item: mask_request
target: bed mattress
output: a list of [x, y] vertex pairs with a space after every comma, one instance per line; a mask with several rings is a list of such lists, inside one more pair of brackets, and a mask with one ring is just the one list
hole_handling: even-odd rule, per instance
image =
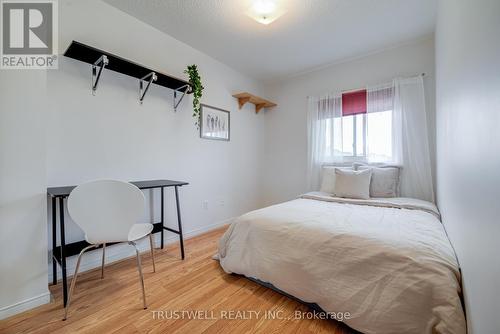
[[350, 314], [349, 319], [343, 319], [347, 325], [364, 333], [446, 333], [463, 334], [467, 331], [460, 297], [461, 291], [459, 267], [454, 252], [439, 218], [439, 212], [432, 203], [406, 198], [355, 200], [335, 198], [323, 193], [308, 193], [294, 200], [247, 213], [235, 219], [219, 242], [218, 258], [223, 269], [228, 273], [240, 274], [266, 282], [285, 292], [307, 303], [315, 303], [327, 312], [342, 312]]

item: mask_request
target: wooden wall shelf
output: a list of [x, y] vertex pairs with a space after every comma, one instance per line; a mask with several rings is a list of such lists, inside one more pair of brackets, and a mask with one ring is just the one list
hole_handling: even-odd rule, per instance
[[257, 114], [258, 112], [264, 108], [269, 108], [277, 106], [277, 104], [257, 96], [246, 92], [242, 92], [242, 93], [235, 94], [232, 96], [238, 99], [239, 107], [240, 110], [247, 102], [249, 102], [255, 105], [255, 110]]

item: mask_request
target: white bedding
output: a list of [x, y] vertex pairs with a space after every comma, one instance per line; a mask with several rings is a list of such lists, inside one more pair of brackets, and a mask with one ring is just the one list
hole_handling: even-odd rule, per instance
[[335, 198], [323, 193], [309, 193], [298, 199], [251, 212], [236, 218], [219, 242], [219, 258], [221, 266], [226, 272], [240, 274], [273, 284], [277, 288], [306, 302], [316, 303], [327, 312], [350, 312], [350, 319], [343, 320], [351, 327], [365, 333], [447, 333], [462, 334], [466, 332], [465, 320], [460, 300], [460, 276], [454, 252], [442, 226], [437, 209], [432, 203], [406, 198], [392, 198], [361, 200], [352, 200]]

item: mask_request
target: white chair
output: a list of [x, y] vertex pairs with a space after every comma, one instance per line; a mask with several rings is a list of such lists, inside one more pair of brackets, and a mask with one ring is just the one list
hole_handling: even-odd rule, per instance
[[130, 183], [112, 180], [98, 180], [79, 185], [70, 194], [68, 200], [68, 210], [71, 217], [84, 232], [86, 241], [91, 244], [82, 250], [78, 257], [74, 275], [70, 287], [64, 318], [66, 320], [72, 296], [76, 282], [81, 258], [84, 252], [103, 245], [101, 277], [104, 278], [105, 247], [107, 243], [122, 242], [127, 242], [135, 247], [137, 264], [142, 292], [144, 309], [147, 308], [143, 276], [142, 272], [140, 255], [135, 242], [149, 236], [150, 245], [153, 264], [153, 273], [155, 269], [152, 234], [153, 224], [137, 224], [138, 219], [143, 215], [145, 204], [144, 195], [140, 189]]

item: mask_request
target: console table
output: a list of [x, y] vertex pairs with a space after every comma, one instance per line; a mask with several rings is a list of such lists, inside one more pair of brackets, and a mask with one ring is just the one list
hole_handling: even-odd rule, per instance
[[[53, 187], [47, 188], [47, 195], [51, 198], [52, 210], [52, 250], [53, 272], [53, 284], [57, 284], [57, 269], [56, 264], [60, 264], [62, 273], [63, 293], [64, 306], [66, 306], [67, 300], [67, 285], [66, 258], [70, 256], [76, 255], [84, 248], [90, 244], [84, 240], [67, 244], [65, 243], [64, 201], [76, 186], [62, 186], [60, 187]], [[182, 260], [184, 260], [184, 248], [178, 188], [189, 184], [186, 182], [167, 180], [149, 180], [145, 181], [139, 181], [129, 182], [135, 185], [140, 189], [154, 189], [159, 188], [161, 192], [161, 215], [160, 222], [153, 223], [154, 228], [153, 233], [161, 232], [161, 247], [163, 250], [164, 244], [164, 230], [178, 234]], [[178, 230], [172, 229], [164, 226], [164, 188], [173, 187], [175, 192], [176, 209], [177, 213]], [[59, 203], [60, 239], [60, 246], [57, 246], [57, 200]]]

